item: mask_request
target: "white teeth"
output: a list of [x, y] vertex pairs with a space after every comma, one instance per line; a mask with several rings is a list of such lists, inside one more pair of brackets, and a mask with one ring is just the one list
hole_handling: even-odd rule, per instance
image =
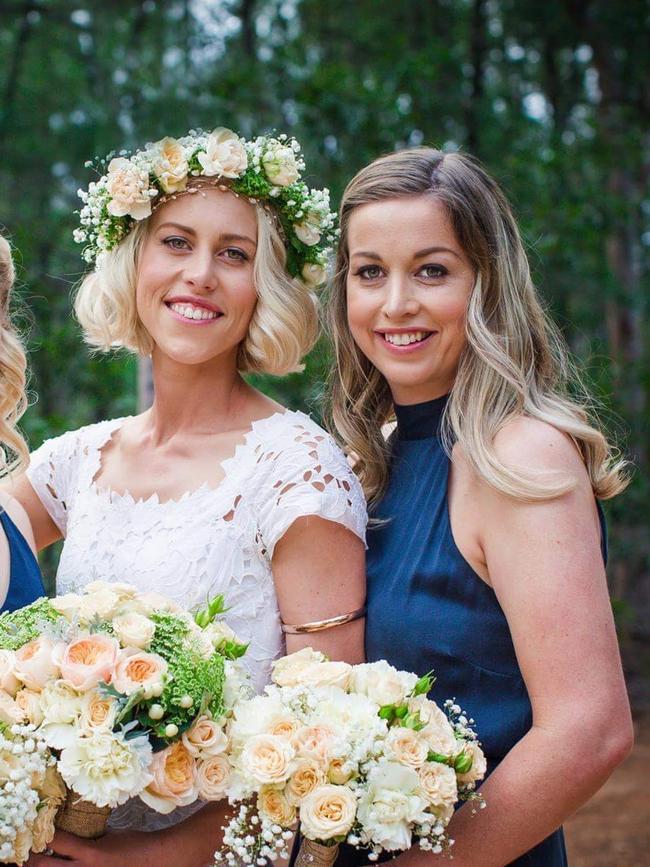
[[384, 339], [393, 345], [403, 346], [422, 341], [426, 337], [431, 333], [429, 332], [416, 331], [418, 332], [404, 333], [384, 333]]
[[217, 318], [218, 314], [205, 308], [182, 303], [174, 303], [169, 306], [173, 311], [187, 319], [194, 320], [204, 320]]

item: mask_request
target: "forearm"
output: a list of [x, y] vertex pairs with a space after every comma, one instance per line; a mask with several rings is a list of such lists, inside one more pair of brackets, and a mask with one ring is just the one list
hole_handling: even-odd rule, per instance
[[[556, 829], [605, 782], [612, 768], [610, 761], [592, 761], [599, 753], [597, 742], [590, 744], [582, 751], [579, 741], [569, 733], [563, 734], [533, 727], [509, 753], [485, 784], [480, 787], [486, 803], [486, 809], [474, 811], [475, 807], [471, 801], [457, 811], [449, 826], [449, 834], [455, 841], [452, 851], [455, 867], [502, 867], [535, 846]], [[431, 867], [433, 857], [415, 847], [399, 858], [401, 867]]]
[[151, 834], [152, 838], [158, 838], [157, 842], [162, 854], [172, 846], [178, 853], [177, 867], [202, 867], [213, 864], [215, 851], [222, 847], [223, 827], [227, 822], [232, 811], [227, 801], [223, 800], [215, 803], [209, 803], [203, 808], [179, 824], [156, 834]]

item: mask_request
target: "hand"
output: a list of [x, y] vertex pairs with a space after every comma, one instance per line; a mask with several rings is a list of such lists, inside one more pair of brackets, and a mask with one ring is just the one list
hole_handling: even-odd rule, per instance
[[57, 831], [48, 849], [55, 851], [53, 855], [39, 854], [31, 854], [26, 867], [62, 867], [73, 864], [77, 867], [122, 867], [130, 862], [140, 867], [183, 867], [184, 863], [174, 846], [163, 846], [158, 834], [131, 831], [123, 832], [110, 832], [96, 840], [87, 840], [62, 831]]

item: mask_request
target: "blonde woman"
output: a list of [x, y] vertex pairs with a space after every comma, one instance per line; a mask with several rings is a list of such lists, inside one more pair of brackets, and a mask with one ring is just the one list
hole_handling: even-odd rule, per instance
[[[26, 463], [28, 456], [25, 442], [15, 426], [26, 405], [25, 392], [26, 360], [21, 343], [12, 326], [9, 316], [10, 298], [14, 280], [14, 270], [10, 246], [4, 237], [0, 237], [0, 444], [0, 475], [19, 472]], [[45, 594], [38, 565], [34, 555], [34, 539], [27, 515], [18, 502], [4, 492], [0, 492], [0, 522], [2, 529], [0, 533], [0, 612], [11, 611], [26, 605]], [[12, 461], [7, 459], [6, 448], [16, 457]]]
[[[242, 374], [256, 370], [281, 375], [297, 368], [316, 336], [316, 304], [306, 279], [317, 273], [332, 226], [325, 192], [310, 191], [298, 180], [302, 165], [297, 146], [285, 138], [245, 141], [229, 130], [219, 129], [209, 135], [194, 132], [181, 139], [167, 139], [109, 163], [105, 175], [87, 192], [78, 235], [94, 268], [78, 290], [76, 312], [89, 344], [104, 349], [122, 347], [152, 358], [155, 393], [153, 407], [137, 416], [100, 422], [48, 441], [32, 455], [29, 469], [14, 490], [30, 516], [39, 549], [64, 537], [56, 590], [66, 592], [93, 580], [130, 582], [142, 590], [158, 591], [189, 608], [220, 592], [225, 594], [230, 625], [249, 647], [245, 659], [256, 687], [263, 688], [275, 657], [309, 643], [351, 663], [362, 658], [366, 505], [360, 487], [333, 440], [305, 414], [287, 410], [250, 386]], [[124, 865], [128, 860], [142, 867], [197, 865], [211, 862], [223, 823], [221, 804], [181, 809], [162, 817], [135, 799], [112, 813], [110, 834], [93, 844], [59, 833], [53, 841], [54, 856], [32, 856], [30, 864]], [[299, 629], [316, 621], [340, 620], [345, 624], [306, 634]]]
[[[584, 401], [577, 398], [562, 341], [541, 307], [512, 211], [495, 181], [471, 157], [424, 148], [392, 153], [361, 170], [348, 185], [341, 205], [341, 235], [329, 313], [336, 354], [331, 410], [337, 430], [357, 459], [355, 466], [376, 520], [369, 531], [366, 651], [369, 660], [384, 658], [399, 668], [439, 675], [432, 696], [440, 701], [451, 694], [474, 719], [487, 756], [489, 777], [482, 789], [488, 807], [474, 816], [471, 803], [458, 811], [450, 824], [455, 867], [501, 867], [506, 864], [558, 867], [567, 863], [560, 823], [595, 792], [632, 747], [632, 727], [604, 571], [605, 533], [599, 501], [616, 496], [625, 486], [624, 470]], [[414, 849], [397, 859], [403, 865], [433, 863], [435, 857]], [[396, 417], [397, 426], [387, 442], [380, 431]]]

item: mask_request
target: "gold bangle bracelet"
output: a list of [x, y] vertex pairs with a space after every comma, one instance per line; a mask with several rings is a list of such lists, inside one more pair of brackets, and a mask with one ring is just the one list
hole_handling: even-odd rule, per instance
[[281, 628], [284, 633], [295, 634], [300, 634], [316, 632], [342, 625], [364, 617], [366, 613], [366, 605], [351, 612], [323, 620], [297, 625], [292, 625], [281, 622]]

